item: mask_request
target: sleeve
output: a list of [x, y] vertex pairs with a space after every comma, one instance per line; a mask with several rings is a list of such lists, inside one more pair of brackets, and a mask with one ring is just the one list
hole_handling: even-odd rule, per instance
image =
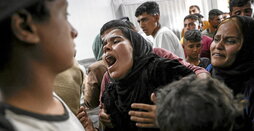
[[71, 68], [57, 75], [54, 82], [54, 90], [57, 95], [70, 107], [71, 111], [75, 114], [78, 110], [80, 106], [81, 94], [81, 90], [83, 82], [84, 75], [82, 71], [79, 67], [74, 64], [75, 65]]
[[106, 69], [104, 65], [99, 61], [95, 63], [89, 66], [91, 67], [88, 68], [88, 72], [85, 84], [84, 95], [84, 104], [86, 107], [91, 109], [97, 107], [99, 105], [99, 101], [100, 89], [103, 76], [106, 71]]
[[158, 35], [155, 40], [155, 44], [157, 45], [156, 47], [164, 48], [165, 49], [170, 51], [176, 55], [184, 59], [185, 58], [184, 53], [182, 46], [179, 41], [178, 39], [173, 32], [169, 30], [168, 32], [164, 32], [159, 34]]
[[180, 63], [176, 60], [174, 60], [164, 59], [164, 60], [157, 62], [156, 62], [152, 65], [155, 67], [151, 69], [153, 69], [151, 72], [151, 76], [149, 81], [152, 81], [152, 84], [156, 87], [160, 87], [170, 83], [177, 80], [181, 79], [181, 78], [191, 74], [194, 72], [192, 71]]
[[197, 76], [200, 73], [208, 73], [204, 68], [193, 65], [185, 61], [181, 58], [175, 55], [169, 51], [166, 50], [161, 48], [154, 48], [153, 51], [155, 54], [161, 57], [172, 60], [177, 60], [186, 67], [193, 71]]
[[105, 90], [107, 84], [111, 82], [110, 81], [109, 75], [106, 71], [103, 76], [102, 82], [101, 85], [100, 96], [99, 97], [100, 105], [102, 105], [102, 101], [101, 100], [103, 93]]

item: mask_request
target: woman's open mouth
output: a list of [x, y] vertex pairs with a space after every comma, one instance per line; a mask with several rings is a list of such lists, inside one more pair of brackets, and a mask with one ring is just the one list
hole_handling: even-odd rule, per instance
[[109, 68], [116, 63], [116, 58], [115, 57], [111, 55], [107, 55], [105, 58], [105, 60]]

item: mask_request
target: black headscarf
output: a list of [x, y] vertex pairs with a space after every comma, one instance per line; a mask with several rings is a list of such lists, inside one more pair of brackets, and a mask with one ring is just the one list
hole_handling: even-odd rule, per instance
[[[254, 106], [253, 108], [254, 100], [254, 48], [254, 21], [252, 18], [243, 16], [235, 16], [228, 19], [236, 19], [238, 22], [240, 28], [239, 33], [240, 31], [243, 37], [243, 44], [239, 52], [237, 53], [236, 58], [232, 65], [228, 67], [224, 68], [215, 67], [212, 71], [212, 73], [213, 77], [217, 78], [225, 82], [226, 85], [233, 90], [234, 94], [244, 94], [245, 98], [249, 101], [249, 105], [247, 109], [246, 107], [246, 112], [249, 118], [253, 121], [254, 117]], [[221, 27], [219, 26], [218, 30]], [[224, 24], [225, 22], [221, 23]]]
[[106, 88], [102, 98], [103, 103], [107, 113], [110, 114], [111, 119], [114, 126], [114, 129], [109, 130], [124, 131], [140, 131], [144, 130], [148, 131], [153, 130], [159, 130], [157, 129], [141, 128], [137, 128], [134, 122], [130, 121], [130, 117], [128, 114], [131, 108], [131, 104], [135, 102], [138, 103], [142, 103], [153, 104], [150, 100], [150, 96], [153, 91], [160, 86], [162, 86], [189, 74], [193, 72], [189, 70], [189, 69], [180, 64], [177, 60], [170, 60], [162, 58], [152, 53], [152, 47], [142, 36], [135, 32], [127, 28], [121, 27], [117, 27], [117, 29], [120, 29], [126, 38], [129, 39], [133, 48], [133, 66], [131, 70], [124, 78], [119, 80], [115, 80], [111, 79], [112, 82], [108, 85], [106, 85]]
[[[233, 89], [235, 94], [243, 92], [242, 91], [242, 89], [240, 85], [242, 85], [244, 81], [250, 77], [251, 76], [253, 76], [254, 66], [254, 21], [252, 18], [248, 17], [239, 16], [235, 16], [228, 19], [237, 19], [239, 22], [240, 31], [243, 37], [243, 44], [239, 52], [237, 53], [236, 58], [232, 65], [226, 68], [214, 67], [212, 74], [217, 78], [222, 80], [232, 89]], [[226, 22], [222, 23], [223, 24]]]

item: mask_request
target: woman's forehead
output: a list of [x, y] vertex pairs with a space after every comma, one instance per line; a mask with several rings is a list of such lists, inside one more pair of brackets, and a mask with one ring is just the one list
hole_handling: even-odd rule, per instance
[[120, 36], [124, 37], [124, 36], [121, 30], [119, 29], [112, 28], [107, 30], [106, 30], [101, 37], [102, 41], [105, 41], [113, 37]]

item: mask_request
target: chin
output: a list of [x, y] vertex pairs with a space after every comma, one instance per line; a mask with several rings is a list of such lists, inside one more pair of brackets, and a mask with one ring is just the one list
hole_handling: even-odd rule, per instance
[[[61, 68], [58, 72], [60, 73], [65, 71], [72, 67], [74, 64], [74, 59], [71, 59], [68, 64], [64, 64], [67, 66]], [[62, 65], [64, 65], [63, 63]], [[74, 57], [73, 56], [73, 58], [74, 58]]]

